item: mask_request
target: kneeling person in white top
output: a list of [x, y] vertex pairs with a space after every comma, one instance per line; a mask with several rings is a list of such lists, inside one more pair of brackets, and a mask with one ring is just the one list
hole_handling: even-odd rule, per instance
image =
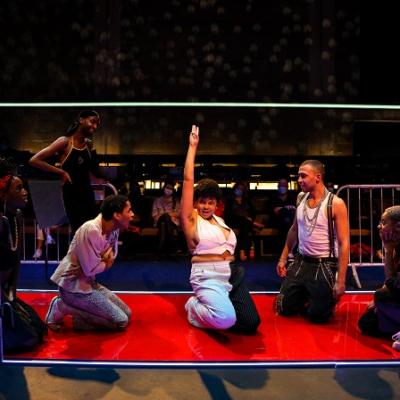
[[112, 267], [118, 251], [118, 238], [120, 229], [126, 229], [134, 215], [131, 209], [131, 205], [126, 196], [118, 195], [111, 195], [104, 200], [101, 208], [101, 212], [95, 219], [85, 222], [76, 232], [71, 243], [67, 254], [60, 263], [50, 279], [59, 286], [59, 295], [52, 299], [46, 317], [46, 322], [49, 328], [55, 331], [60, 329], [65, 315], [71, 315], [73, 319], [73, 325], [75, 329], [86, 330], [99, 329], [122, 330], [127, 326], [131, 315], [131, 310], [120, 298], [96, 281], [96, 275]]
[[236, 264], [234, 255], [236, 243], [236, 238], [233, 230], [228, 227], [221, 218], [214, 215], [217, 203], [221, 193], [218, 183], [210, 179], [202, 179], [194, 189], [194, 162], [199, 140], [199, 130], [198, 126], [192, 126], [192, 131], [189, 136], [189, 145], [185, 164], [183, 188], [180, 213], [180, 219], [187, 243], [192, 255], [192, 267], [190, 281], [195, 295], [190, 298], [185, 305], [188, 315], [189, 322], [196, 327], [211, 329], [232, 329], [248, 334], [255, 333], [260, 323], [260, 318], [255, 305], [244, 282], [244, 269]]

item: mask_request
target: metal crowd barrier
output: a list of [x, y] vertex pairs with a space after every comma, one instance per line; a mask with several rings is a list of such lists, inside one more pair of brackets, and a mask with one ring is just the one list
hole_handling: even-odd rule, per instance
[[[38, 236], [37, 231], [37, 223], [35, 219], [28, 221], [23, 218], [22, 243], [21, 262], [35, 262], [39, 263], [48, 262], [59, 262], [65, 255], [62, 249], [68, 248], [69, 245], [72, 238], [71, 230], [69, 225], [55, 226], [50, 228], [51, 235], [55, 243], [50, 245], [55, 247], [55, 251], [49, 252], [49, 244], [46, 239], [46, 234], [44, 234], [43, 255], [34, 259], [33, 255], [36, 249]], [[96, 202], [100, 202], [109, 194], [118, 194], [117, 189], [111, 183], [97, 184], [92, 184], [95, 195]], [[32, 241], [33, 245], [28, 244], [28, 240]], [[50, 252], [51, 257], [48, 256]]]
[[336, 194], [346, 202], [348, 210], [350, 230], [350, 257], [349, 262], [356, 285], [361, 289], [362, 286], [357, 273], [357, 267], [362, 266], [383, 266], [383, 262], [384, 252], [377, 227], [380, 221], [381, 215], [386, 208], [400, 203], [400, 184], [365, 184], [361, 185], [346, 185], [339, 188]]

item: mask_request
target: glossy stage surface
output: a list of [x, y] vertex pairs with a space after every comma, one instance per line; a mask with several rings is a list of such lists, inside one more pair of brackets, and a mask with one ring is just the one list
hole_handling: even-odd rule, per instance
[[[262, 323], [257, 334], [253, 336], [246, 336], [224, 331], [205, 331], [193, 327], [187, 322], [184, 305], [190, 294], [124, 293], [120, 297], [131, 306], [133, 316], [129, 328], [124, 332], [79, 332], [72, 329], [70, 320], [66, 319], [66, 323], [60, 333], [49, 332], [44, 343], [36, 351], [16, 356], [6, 356], [5, 361], [14, 362], [23, 361], [28, 363], [57, 362], [66, 361], [71, 363], [88, 362], [131, 366], [162, 363], [181, 365], [183, 364], [232, 363], [287, 366], [292, 365], [334, 365], [339, 362], [388, 362], [396, 364], [400, 354], [391, 348], [391, 340], [366, 337], [360, 333], [357, 327], [357, 321], [372, 298], [372, 294], [346, 294], [338, 305], [336, 315], [329, 323], [322, 325], [310, 324], [301, 317], [284, 317], [276, 316], [273, 309], [275, 295], [267, 294], [252, 294], [262, 319]], [[20, 297], [29, 303], [44, 317], [50, 301], [55, 293], [20, 293]]]

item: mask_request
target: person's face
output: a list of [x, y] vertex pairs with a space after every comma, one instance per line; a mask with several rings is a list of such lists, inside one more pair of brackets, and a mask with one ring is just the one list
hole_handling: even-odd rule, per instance
[[281, 194], [286, 194], [288, 190], [288, 183], [285, 179], [281, 179], [278, 183], [278, 193]]
[[170, 185], [166, 185], [164, 188], [164, 192], [165, 196], [169, 197], [170, 195], [171, 197], [174, 191], [174, 188]]
[[200, 198], [196, 201], [195, 205], [195, 209], [196, 207], [198, 213], [201, 217], [205, 219], [209, 219], [212, 218], [212, 217], [215, 212], [217, 206], [217, 202], [216, 198]]
[[298, 175], [298, 182], [300, 187], [303, 192], [310, 192], [321, 180], [321, 174], [316, 171], [315, 170], [311, 165], [307, 164], [305, 164], [299, 168]]
[[14, 211], [20, 208], [24, 208], [28, 201], [28, 191], [24, 188], [22, 180], [18, 177], [14, 176], [11, 181], [10, 187], [4, 196], [5, 202], [6, 200], [7, 207], [10, 211]]
[[131, 202], [127, 201], [125, 206], [121, 213], [115, 213], [115, 217], [118, 222], [119, 227], [124, 229], [128, 228], [131, 221], [133, 220], [134, 214], [131, 207]]
[[83, 132], [88, 136], [92, 136], [94, 132], [98, 127], [100, 123], [99, 118], [95, 116], [88, 116], [90, 117], [80, 119], [80, 123], [82, 127]]
[[385, 211], [381, 216], [381, 220], [378, 226], [379, 234], [382, 240], [385, 241], [397, 242], [400, 241], [400, 223], [392, 220]]

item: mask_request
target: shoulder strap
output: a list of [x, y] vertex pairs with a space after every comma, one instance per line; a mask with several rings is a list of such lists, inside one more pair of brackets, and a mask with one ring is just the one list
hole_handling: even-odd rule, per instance
[[308, 194], [306, 193], [300, 193], [297, 199], [296, 206], [297, 208], [301, 202], [305, 197]]
[[327, 209], [328, 225], [329, 237], [330, 255], [331, 257], [335, 257], [334, 235], [333, 219], [332, 214], [332, 206], [334, 195], [333, 193], [330, 193], [328, 198]]

